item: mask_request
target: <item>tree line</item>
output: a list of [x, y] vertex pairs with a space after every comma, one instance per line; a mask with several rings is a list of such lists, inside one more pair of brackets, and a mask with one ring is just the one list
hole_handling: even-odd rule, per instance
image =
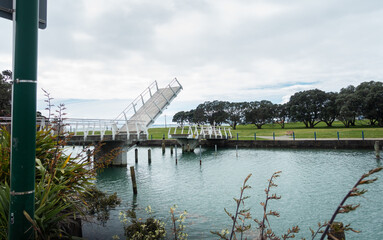
[[198, 105], [196, 109], [177, 112], [173, 117], [173, 121], [181, 125], [188, 124], [228, 124], [235, 129], [238, 124], [254, 124], [259, 130], [264, 124], [271, 123], [279, 124], [283, 129], [287, 121], [294, 121], [303, 122], [307, 128], [313, 128], [319, 123], [324, 121], [330, 128], [335, 120], [341, 121], [345, 127], [355, 126], [356, 119], [361, 118], [369, 120], [370, 125], [374, 125], [383, 126], [383, 83], [376, 81], [370, 81], [368, 82], [363, 82], [356, 87], [352, 85], [342, 89], [338, 92], [326, 92], [319, 89], [313, 89], [298, 92], [291, 96], [289, 102], [282, 104], [275, 104], [267, 100], [247, 102], [207, 101]]

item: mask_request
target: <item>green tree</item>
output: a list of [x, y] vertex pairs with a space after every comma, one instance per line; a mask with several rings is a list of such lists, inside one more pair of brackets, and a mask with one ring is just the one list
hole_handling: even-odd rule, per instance
[[12, 87], [12, 82], [11, 84], [12, 76], [12, 72], [9, 70], [5, 70], [0, 73], [0, 116], [10, 116], [11, 114], [11, 107]]
[[276, 105], [275, 109], [274, 118], [276, 119], [276, 123], [280, 125], [282, 129], [285, 127], [286, 119], [288, 116], [288, 107], [287, 103], [283, 103], [285, 104], [280, 104]]
[[205, 111], [205, 115], [208, 122], [212, 125], [215, 123], [215, 124], [220, 125], [226, 121], [228, 117], [228, 113], [225, 111], [226, 107], [229, 103], [230, 102], [218, 101], [216, 100], [212, 102], [206, 102], [204, 103], [205, 107], [204, 109]]
[[356, 117], [360, 114], [360, 100], [356, 94], [355, 93], [355, 87], [352, 85], [349, 86], [341, 89], [336, 99], [336, 103], [338, 110], [339, 113], [338, 118], [344, 125], [346, 127], [354, 126]]
[[207, 122], [204, 112], [204, 106], [203, 104], [199, 104], [195, 110], [193, 112], [193, 122], [197, 124], [203, 124]]
[[183, 111], [179, 111], [181, 112], [178, 112], [174, 115], [172, 120], [173, 122], [177, 122], [177, 124], [181, 125], [181, 127], [183, 126], [186, 120], [186, 113]]
[[290, 115], [292, 118], [294, 120], [303, 122], [308, 129], [308, 127], [312, 128], [320, 122], [321, 122], [321, 114], [324, 108], [324, 103], [326, 99], [326, 94], [324, 91], [317, 89], [312, 90], [300, 91], [291, 96], [289, 103]]
[[214, 100], [215, 101], [207, 101], [202, 104], [199, 104], [196, 109], [194, 113], [194, 119], [196, 123], [208, 123], [212, 125], [215, 123], [215, 124], [220, 125], [225, 122], [226, 122], [228, 117], [228, 113], [225, 111], [226, 107], [229, 103], [230, 102], [226, 102]]
[[247, 109], [249, 104], [246, 102], [231, 102], [226, 104], [226, 111], [228, 115], [227, 121], [235, 130], [237, 125], [243, 123], [245, 119], [245, 115], [246, 109]]
[[194, 118], [194, 114], [195, 110], [193, 108], [192, 110], [185, 112], [185, 121], [190, 124], [195, 123]]
[[326, 123], [328, 127], [331, 127], [333, 123], [338, 116], [338, 112], [339, 112], [338, 108], [336, 104], [336, 99], [339, 93], [329, 92], [327, 94], [326, 92], [326, 97], [324, 102], [323, 104], [323, 108], [321, 114], [321, 120]]
[[254, 124], [259, 130], [262, 126], [267, 123], [271, 123], [273, 121], [276, 105], [271, 102], [266, 100], [263, 100], [259, 102], [258, 101], [252, 102], [249, 105], [249, 109], [245, 114], [246, 122], [249, 123]]
[[357, 86], [355, 90], [356, 95], [360, 101], [360, 112], [364, 117], [369, 119], [371, 125], [378, 123], [379, 126], [383, 126], [383, 83], [381, 82], [369, 81], [371, 82], [364, 82]]

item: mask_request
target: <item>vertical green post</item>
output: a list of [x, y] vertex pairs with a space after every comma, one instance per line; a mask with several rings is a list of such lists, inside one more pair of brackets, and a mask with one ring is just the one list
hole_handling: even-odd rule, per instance
[[31, 218], [34, 218], [34, 198], [35, 176], [35, 155], [36, 133], [36, 96], [37, 74], [37, 57], [38, 35], [38, 13], [39, 9], [38, 0], [14, 0], [14, 33], [13, 74], [12, 123], [11, 163], [10, 192], [9, 228], [8, 238], [13, 240], [33, 238], [33, 230], [30, 223], [26, 218], [23, 212], [28, 213]]

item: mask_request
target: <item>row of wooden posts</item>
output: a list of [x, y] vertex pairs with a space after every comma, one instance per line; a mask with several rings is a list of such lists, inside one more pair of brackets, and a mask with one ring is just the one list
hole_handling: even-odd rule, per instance
[[[137, 192], [137, 187], [135, 173], [134, 166], [131, 166], [130, 168], [130, 172], [133, 188], [133, 192], [136, 196]], [[178, 164], [177, 147], [177, 145], [176, 144], [174, 148], [175, 150], [175, 163]], [[148, 149], [148, 164], [151, 164], [151, 149]], [[138, 163], [138, 150], [136, 147], [135, 152], [135, 163]], [[166, 144], [162, 143], [162, 153], [165, 154], [165, 149], [166, 151], [165, 145]], [[202, 165], [201, 145], [199, 146], [200, 150], [200, 165]], [[172, 147], [171, 145], [170, 150], [171, 155], [173, 155], [173, 145]], [[187, 145], [187, 148], [190, 153], [190, 147], [191, 146]], [[217, 145], [215, 145], [215, 152], [217, 152]], [[182, 146], [182, 152], [184, 152], [184, 146]]]
[[[297, 139], [296, 138], [295, 132], [293, 131], [288, 131], [287, 130], [286, 135], [291, 136], [292, 136], [293, 140]], [[362, 140], [365, 140], [365, 136], [364, 131], [361, 131], [361, 136]], [[317, 138], [317, 133], [315, 131], [313, 132], [314, 140], [318, 139]], [[340, 133], [341, 132], [337, 131], [337, 139], [340, 140], [341, 138]], [[275, 142], [276, 138], [275, 132], [273, 132], [273, 133], [273, 139]], [[254, 140], [257, 140], [257, 135], [258, 134], [254, 133]], [[239, 133], [237, 133], [237, 140], [239, 140]], [[241, 136], [244, 137], [252, 137], [250, 136]]]

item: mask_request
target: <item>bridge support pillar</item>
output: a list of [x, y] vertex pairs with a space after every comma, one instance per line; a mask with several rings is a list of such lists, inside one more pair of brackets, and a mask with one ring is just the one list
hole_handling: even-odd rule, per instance
[[199, 141], [199, 139], [192, 139], [180, 138], [176, 138], [176, 140], [182, 147], [183, 145], [183, 150], [186, 152], [194, 152], [195, 147], [198, 145]]
[[113, 166], [126, 167], [127, 165], [127, 151], [126, 142], [124, 141], [106, 141], [101, 147], [99, 151], [95, 156], [95, 161], [98, 162], [103, 161], [103, 163], [110, 160], [110, 156], [114, 151], [118, 150], [119, 153], [114, 157], [109, 165]]

